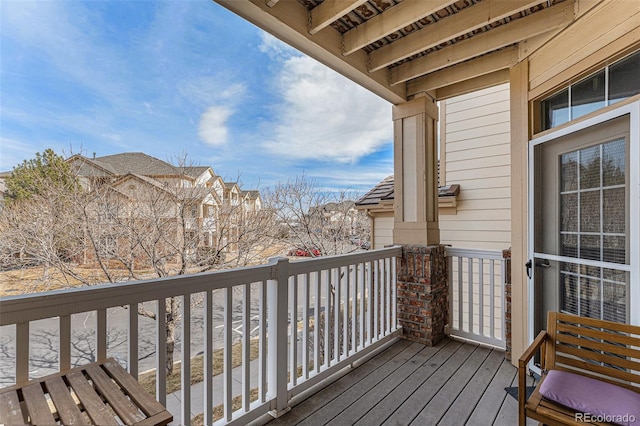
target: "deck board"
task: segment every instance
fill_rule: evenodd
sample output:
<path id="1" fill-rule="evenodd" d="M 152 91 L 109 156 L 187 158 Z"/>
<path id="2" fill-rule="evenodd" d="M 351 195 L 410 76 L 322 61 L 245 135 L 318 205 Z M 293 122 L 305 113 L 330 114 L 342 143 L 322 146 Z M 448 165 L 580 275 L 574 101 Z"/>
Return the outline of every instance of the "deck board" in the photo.
<path id="1" fill-rule="evenodd" d="M 517 385 L 517 369 L 506 360 L 502 351 L 474 344 L 447 339 L 432 348 L 401 340 L 302 402 L 283 416 L 270 422 L 269 426 L 286 425 L 433 425 L 517 425 L 517 401 L 505 392 L 505 387 Z"/>

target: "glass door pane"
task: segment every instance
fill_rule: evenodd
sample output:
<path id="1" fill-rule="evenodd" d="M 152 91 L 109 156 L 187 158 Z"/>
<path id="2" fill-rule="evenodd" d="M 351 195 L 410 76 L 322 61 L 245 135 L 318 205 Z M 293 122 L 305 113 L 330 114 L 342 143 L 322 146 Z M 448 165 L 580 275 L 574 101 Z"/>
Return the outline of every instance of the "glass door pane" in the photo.
<path id="1" fill-rule="evenodd" d="M 535 262 L 538 266 L 535 271 L 536 305 L 536 328 L 543 327 L 547 311 L 556 310 L 594 318 L 623 322 L 629 321 L 629 223 L 628 152 L 628 118 L 622 118 L 537 146 L 535 152 L 534 191 L 535 227 L 534 240 Z"/>

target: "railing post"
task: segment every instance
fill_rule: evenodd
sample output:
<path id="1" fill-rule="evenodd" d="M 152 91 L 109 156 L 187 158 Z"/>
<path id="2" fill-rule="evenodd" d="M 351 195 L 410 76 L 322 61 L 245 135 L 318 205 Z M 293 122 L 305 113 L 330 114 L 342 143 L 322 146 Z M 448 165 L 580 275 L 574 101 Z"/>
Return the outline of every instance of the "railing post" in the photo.
<path id="1" fill-rule="evenodd" d="M 272 400 L 272 404 L 270 414 L 276 418 L 289 411 L 287 384 L 287 355 L 288 333 L 288 292 L 289 262 L 287 258 L 273 258 L 268 261 L 272 268 L 271 280 L 268 281 L 267 292 L 267 303 L 268 351 L 267 355 L 268 377 L 268 399 Z M 296 332 L 294 327 L 291 332 Z"/>

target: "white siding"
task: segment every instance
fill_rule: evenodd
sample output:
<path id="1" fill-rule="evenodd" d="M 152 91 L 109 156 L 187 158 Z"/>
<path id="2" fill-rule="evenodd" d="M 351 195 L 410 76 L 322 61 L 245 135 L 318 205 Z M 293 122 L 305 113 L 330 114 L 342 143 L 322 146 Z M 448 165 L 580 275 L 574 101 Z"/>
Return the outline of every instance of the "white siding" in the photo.
<path id="1" fill-rule="evenodd" d="M 511 246 L 510 237 L 510 160 L 509 85 L 505 84 L 443 101 L 444 148 L 444 184 L 459 184 L 461 189 L 458 196 L 457 213 L 453 215 L 440 215 L 441 243 L 461 248 L 492 249 L 505 249 Z"/>
<path id="2" fill-rule="evenodd" d="M 375 215 L 372 225 L 373 227 L 373 248 L 376 249 L 382 248 L 393 244 L 393 232 L 394 222 L 393 211 L 388 213 L 380 213 Z"/>

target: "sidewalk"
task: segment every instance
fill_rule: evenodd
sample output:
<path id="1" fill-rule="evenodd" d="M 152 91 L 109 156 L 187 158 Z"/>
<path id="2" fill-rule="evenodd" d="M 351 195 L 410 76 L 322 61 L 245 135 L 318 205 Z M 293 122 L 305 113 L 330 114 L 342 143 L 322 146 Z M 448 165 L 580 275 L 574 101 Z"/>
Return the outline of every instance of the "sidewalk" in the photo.
<path id="1" fill-rule="evenodd" d="M 190 419 L 204 412 L 204 391 L 203 393 L 204 384 L 201 382 L 191 385 L 191 410 Z M 181 406 L 182 394 L 180 390 L 167 395 L 166 409 L 173 415 L 174 419 L 170 425 L 173 426 L 182 424 Z M 213 407 L 222 404 L 224 388 L 223 383 L 223 375 L 217 375 L 212 377 L 213 399 Z M 237 367 L 232 370 L 232 394 L 237 395 L 241 393 L 242 379 L 242 367 Z M 250 387 L 254 388 L 258 386 L 258 364 L 259 360 L 256 359 L 250 362 Z"/>

